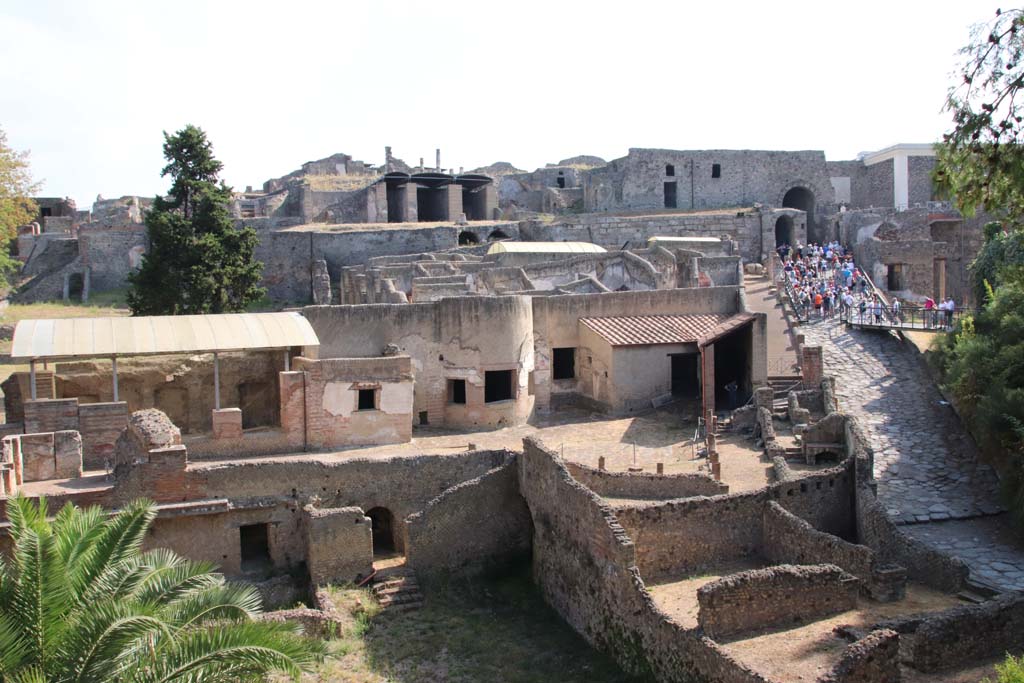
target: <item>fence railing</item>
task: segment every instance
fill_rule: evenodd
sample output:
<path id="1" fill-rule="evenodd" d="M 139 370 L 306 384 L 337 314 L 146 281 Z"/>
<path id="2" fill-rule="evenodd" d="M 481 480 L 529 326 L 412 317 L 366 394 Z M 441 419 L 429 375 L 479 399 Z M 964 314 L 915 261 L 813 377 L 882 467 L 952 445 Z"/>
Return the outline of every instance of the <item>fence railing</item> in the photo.
<path id="1" fill-rule="evenodd" d="M 866 311 L 862 312 L 856 304 L 851 310 L 841 310 L 840 320 L 854 325 L 886 326 L 898 329 L 913 329 L 947 331 L 954 329 L 957 323 L 965 316 L 974 316 L 978 313 L 977 309 L 957 309 L 953 311 L 946 311 L 935 308 L 927 309 L 921 306 L 902 306 L 898 313 L 894 313 L 891 308 L 887 309 L 881 318 L 875 315 L 872 307 L 869 303 Z"/>

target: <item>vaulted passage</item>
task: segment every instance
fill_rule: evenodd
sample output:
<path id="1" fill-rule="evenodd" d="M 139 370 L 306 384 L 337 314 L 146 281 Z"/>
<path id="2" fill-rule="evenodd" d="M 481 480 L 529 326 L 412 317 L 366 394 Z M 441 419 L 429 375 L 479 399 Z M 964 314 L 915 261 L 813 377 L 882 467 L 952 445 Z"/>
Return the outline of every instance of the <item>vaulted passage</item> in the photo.
<path id="1" fill-rule="evenodd" d="M 775 226 L 775 245 L 778 247 L 785 245 L 795 246 L 793 238 L 793 219 L 789 216 L 780 216 L 777 220 Z"/>
<path id="2" fill-rule="evenodd" d="M 817 226 L 814 218 L 815 204 L 815 198 L 812 192 L 804 187 L 794 187 L 787 192 L 784 196 L 782 204 L 784 208 L 794 208 L 806 212 L 807 216 L 807 239 L 810 241 L 820 242 L 821 240 L 817 233 Z"/>

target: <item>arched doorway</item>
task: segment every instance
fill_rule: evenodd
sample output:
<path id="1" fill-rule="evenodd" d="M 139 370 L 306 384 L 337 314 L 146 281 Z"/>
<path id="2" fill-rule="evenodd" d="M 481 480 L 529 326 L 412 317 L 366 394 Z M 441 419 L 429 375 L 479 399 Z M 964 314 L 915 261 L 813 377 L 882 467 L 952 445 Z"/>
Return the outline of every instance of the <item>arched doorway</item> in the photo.
<path id="1" fill-rule="evenodd" d="M 461 246 L 474 245 L 479 243 L 479 237 L 475 233 L 468 231 L 461 231 L 458 237 L 458 244 Z"/>
<path id="2" fill-rule="evenodd" d="M 508 235 L 501 230 L 497 229 L 492 231 L 488 237 L 488 241 L 491 241 L 504 239 L 508 239 Z"/>
<path id="3" fill-rule="evenodd" d="M 394 518 L 392 513 L 389 509 L 382 507 L 373 507 L 365 513 L 371 520 L 371 524 L 374 556 L 394 553 L 396 549 L 394 533 Z"/>
<path id="4" fill-rule="evenodd" d="M 792 217 L 785 215 L 778 217 L 775 226 L 775 242 L 776 248 L 786 245 L 794 246 L 793 225 Z"/>
<path id="5" fill-rule="evenodd" d="M 817 235 L 816 224 L 814 216 L 815 208 L 815 198 L 813 193 L 808 189 L 801 186 L 797 186 L 792 188 L 786 192 L 783 198 L 782 205 L 785 208 L 793 208 L 801 210 L 807 214 L 807 239 L 810 241 L 820 242 L 819 236 Z"/>

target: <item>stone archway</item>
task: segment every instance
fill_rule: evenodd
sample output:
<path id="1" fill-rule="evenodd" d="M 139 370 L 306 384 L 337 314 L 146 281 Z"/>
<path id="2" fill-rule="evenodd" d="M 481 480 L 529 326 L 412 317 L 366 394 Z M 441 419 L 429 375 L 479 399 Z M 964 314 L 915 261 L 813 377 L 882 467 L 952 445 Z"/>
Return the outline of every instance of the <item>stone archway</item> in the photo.
<path id="1" fill-rule="evenodd" d="M 795 185 L 786 191 L 783 196 L 781 204 L 785 208 L 792 208 L 804 211 L 807 215 L 807 241 L 819 242 L 822 241 L 820 237 L 817 233 L 817 223 L 815 219 L 815 211 L 816 203 L 815 194 L 809 189 L 802 185 Z"/>
<path id="2" fill-rule="evenodd" d="M 474 245 L 479 243 L 479 237 L 475 233 L 468 231 L 461 231 L 458 236 L 458 246 L 467 246 Z"/>
<path id="3" fill-rule="evenodd" d="M 776 221 L 774 230 L 775 234 L 775 244 L 776 248 L 780 247 L 784 245 L 795 246 L 794 241 L 794 226 L 792 216 L 784 215 L 779 217 Z"/>

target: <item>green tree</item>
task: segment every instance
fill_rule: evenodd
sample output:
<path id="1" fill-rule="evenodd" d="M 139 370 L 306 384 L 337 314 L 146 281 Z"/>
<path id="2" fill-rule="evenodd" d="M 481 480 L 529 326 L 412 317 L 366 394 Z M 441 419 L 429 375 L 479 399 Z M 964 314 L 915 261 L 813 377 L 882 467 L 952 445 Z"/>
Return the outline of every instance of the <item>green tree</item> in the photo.
<path id="1" fill-rule="evenodd" d="M 7 500 L 13 546 L 8 565 L 0 562 L 0 681 L 11 683 L 76 682 L 148 683 L 261 681 L 270 671 L 282 671 L 296 678 L 322 656 L 320 643 L 304 638 L 286 624 L 254 620 L 259 612 L 260 597 L 252 587 L 229 584 L 207 564 L 186 561 L 164 548 L 141 553 L 142 542 L 156 512 L 149 501 L 135 501 L 111 518 L 99 506 L 83 510 L 68 504 L 49 522 L 45 498 L 36 504 L 21 496 Z"/>
<path id="2" fill-rule="evenodd" d="M 18 152 L 9 146 L 5 131 L 0 127 L 0 246 L 0 287 L 6 287 L 8 283 L 7 279 L 20 265 L 11 255 L 12 242 L 16 237 L 16 228 L 35 220 L 39 209 L 31 196 L 38 191 L 40 185 L 32 180 L 27 151 Z"/>
<path id="3" fill-rule="evenodd" d="M 954 126 L 939 146 L 934 180 L 942 190 L 955 198 L 961 211 L 970 216 L 981 207 L 1016 224 L 1024 215 L 1024 149 L 1021 144 L 1024 133 L 1024 113 L 1017 98 L 1024 81 L 1024 9 L 1006 11 L 997 11 L 994 18 L 972 28 L 970 43 L 960 51 L 963 58 L 956 82 L 948 92 L 945 107 L 952 115 Z"/>
<path id="4" fill-rule="evenodd" d="M 212 146 L 202 129 L 189 125 L 171 136 L 164 132 L 164 156 L 168 162 L 161 175 L 171 177 L 172 183 L 166 198 L 157 197 L 145 218 L 150 245 L 140 269 L 129 276 L 128 303 L 134 315 L 219 313 L 240 311 L 263 296 L 264 290 L 259 286 L 262 264 L 252 258 L 258 239 L 252 228 L 235 228 L 228 209 L 231 199 L 231 189 L 217 179 L 223 165 L 213 156 Z"/>

